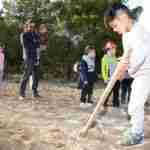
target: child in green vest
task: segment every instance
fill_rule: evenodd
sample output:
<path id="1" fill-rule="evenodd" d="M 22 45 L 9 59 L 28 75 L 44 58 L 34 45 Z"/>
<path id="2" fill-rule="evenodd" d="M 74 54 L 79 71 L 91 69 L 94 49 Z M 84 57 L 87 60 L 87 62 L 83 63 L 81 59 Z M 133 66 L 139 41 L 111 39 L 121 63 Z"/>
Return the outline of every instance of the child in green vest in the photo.
<path id="1" fill-rule="evenodd" d="M 113 41 L 108 41 L 105 45 L 104 49 L 106 53 L 103 57 L 101 63 L 102 65 L 101 69 L 102 67 L 102 77 L 104 81 L 105 84 L 107 84 L 110 80 L 115 70 L 117 65 L 116 50 L 117 46 L 116 45 Z M 117 81 L 111 93 L 113 93 L 113 105 L 114 107 L 118 107 L 120 106 L 119 97 L 120 82 L 118 81 Z M 110 94 L 106 101 L 105 100 L 104 106 L 107 106 L 108 101 L 111 94 Z"/>

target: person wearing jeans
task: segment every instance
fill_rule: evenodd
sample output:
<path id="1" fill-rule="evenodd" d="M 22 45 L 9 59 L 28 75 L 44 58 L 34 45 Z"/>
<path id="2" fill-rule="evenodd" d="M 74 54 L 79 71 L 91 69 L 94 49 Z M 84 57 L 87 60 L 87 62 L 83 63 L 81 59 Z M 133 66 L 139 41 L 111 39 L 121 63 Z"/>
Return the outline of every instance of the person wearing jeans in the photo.
<path id="1" fill-rule="evenodd" d="M 95 62 L 96 52 L 95 53 L 95 48 L 91 46 L 87 46 L 85 49 L 85 53 L 82 58 L 81 61 L 79 69 L 80 71 L 80 79 L 81 91 L 81 95 L 80 102 L 81 100 L 80 106 L 83 107 L 92 105 L 94 102 L 92 100 L 94 84 L 96 80 Z"/>
<path id="2" fill-rule="evenodd" d="M 37 51 L 40 46 L 40 42 L 38 34 L 35 32 L 34 31 L 34 23 L 31 22 L 26 25 L 27 27 L 27 33 L 26 31 L 23 35 L 23 40 L 26 59 L 24 59 L 25 68 L 23 77 L 21 82 L 20 89 L 20 99 L 24 99 L 26 95 L 25 90 L 26 92 L 26 87 L 29 80 L 29 78 L 32 74 L 33 82 L 32 88 L 33 92 L 33 96 L 37 98 L 37 97 L 41 97 L 40 96 L 38 92 L 38 87 L 39 75 L 38 71 L 39 63 Z"/>
<path id="3" fill-rule="evenodd" d="M 129 76 L 128 72 L 126 72 L 126 74 L 124 78 L 121 82 L 121 102 L 122 104 L 126 104 L 126 99 L 128 104 L 128 101 L 129 103 L 131 92 L 131 87 L 133 80 L 133 78 Z"/>

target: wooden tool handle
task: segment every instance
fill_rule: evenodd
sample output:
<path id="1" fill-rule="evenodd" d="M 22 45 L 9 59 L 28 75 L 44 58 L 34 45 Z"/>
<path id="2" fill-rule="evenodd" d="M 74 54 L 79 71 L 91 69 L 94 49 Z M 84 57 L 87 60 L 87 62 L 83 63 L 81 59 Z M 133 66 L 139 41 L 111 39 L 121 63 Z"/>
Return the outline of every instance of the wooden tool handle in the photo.
<path id="1" fill-rule="evenodd" d="M 101 105 L 102 107 L 104 103 L 109 94 L 114 86 L 117 80 L 116 81 L 115 75 L 108 84 L 101 97 L 95 109 L 89 119 L 86 125 L 83 129 L 80 134 L 82 135 L 80 136 L 86 136 L 87 133 L 93 122 L 96 118 L 96 116 L 100 110 L 101 107 L 102 109 Z"/>

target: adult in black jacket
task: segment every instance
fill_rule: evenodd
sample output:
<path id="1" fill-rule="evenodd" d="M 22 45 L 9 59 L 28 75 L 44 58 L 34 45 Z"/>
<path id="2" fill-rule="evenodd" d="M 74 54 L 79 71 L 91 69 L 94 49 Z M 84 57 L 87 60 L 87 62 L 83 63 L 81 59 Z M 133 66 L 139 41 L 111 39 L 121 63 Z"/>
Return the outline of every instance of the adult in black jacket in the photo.
<path id="1" fill-rule="evenodd" d="M 37 51 L 40 46 L 40 43 L 39 36 L 34 30 L 34 23 L 31 23 L 31 22 L 27 24 L 27 33 L 26 31 L 23 35 L 23 40 L 25 51 L 26 59 L 24 60 L 25 66 L 25 68 L 23 78 L 21 82 L 20 89 L 20 99 L 24 99 L 26 95 L 25 93 L 27 84 L 29 80 L 30 75 L 32 75 L 33 81 L 32 89 L 33 91 L 33 96 L 36 97 L 40 97 L 38 91 L 38 81 L 39 79 L 38 74 L 39 76 L 38 69 L 39 71 L 38 66 L 39 62 L 38 61 Z"/>

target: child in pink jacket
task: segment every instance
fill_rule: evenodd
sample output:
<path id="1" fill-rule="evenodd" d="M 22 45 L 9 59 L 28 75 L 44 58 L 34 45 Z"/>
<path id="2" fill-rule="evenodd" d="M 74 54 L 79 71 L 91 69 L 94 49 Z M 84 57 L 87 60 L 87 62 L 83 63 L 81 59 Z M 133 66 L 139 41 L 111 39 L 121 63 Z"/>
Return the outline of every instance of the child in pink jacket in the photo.
<path id="1" fill-rule="evenodd" d="M 4 50 L 0 45 L 0 89 L 2 86 L 3 79 L 4 67 L 4 62 L 5 58 L 4 54 Z"/>

